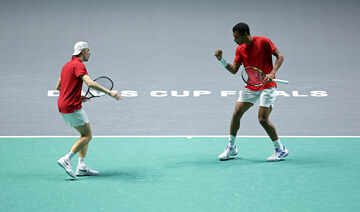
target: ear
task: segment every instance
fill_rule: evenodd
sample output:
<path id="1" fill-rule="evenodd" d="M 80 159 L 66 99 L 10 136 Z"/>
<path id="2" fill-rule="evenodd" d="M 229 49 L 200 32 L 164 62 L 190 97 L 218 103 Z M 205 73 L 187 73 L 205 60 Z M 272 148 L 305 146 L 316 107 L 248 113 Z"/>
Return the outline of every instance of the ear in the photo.
<path id="1" fill-rule="evenodd" d="M 85 49 L 82 49 L 80 53 L 79 54 L 80 57 L 84 55 L 85 51 Z"/>

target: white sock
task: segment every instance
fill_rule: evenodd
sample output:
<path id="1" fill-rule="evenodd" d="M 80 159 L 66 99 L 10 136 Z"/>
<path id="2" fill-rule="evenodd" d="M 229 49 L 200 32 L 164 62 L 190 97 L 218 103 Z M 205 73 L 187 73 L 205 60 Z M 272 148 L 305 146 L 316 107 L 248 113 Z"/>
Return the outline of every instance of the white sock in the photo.
<path id="1" fill-rule="evenodd" d="M 273 141 L 273 143 L 275 147 L 276 148 L 282 150 L 283 150 L 283 147 L 280 141 L 281 140 L 275 140 L 277 141 Z"/>
<path id="2" fill-rule="evenodd" d="M 75 154 L 74 152 L 70 151 L 65 155 L 65 157 L 66 159 L 71 160 L 72 158 Z"/>
<path id="3" fill-rule="evenodd" d="M 78 163 L 78 167 L 81 167 L 86 166 L 85 162 L 85 158 L 83 158 L 79 157 Z"/>
<path id="4" fill-rule="evenodd" d="M 234 136 L 230 135 L 229 138 L 229 147 L 230 145 L 232 149 L 233 148 L 235 144 L 236 136 Z"/>

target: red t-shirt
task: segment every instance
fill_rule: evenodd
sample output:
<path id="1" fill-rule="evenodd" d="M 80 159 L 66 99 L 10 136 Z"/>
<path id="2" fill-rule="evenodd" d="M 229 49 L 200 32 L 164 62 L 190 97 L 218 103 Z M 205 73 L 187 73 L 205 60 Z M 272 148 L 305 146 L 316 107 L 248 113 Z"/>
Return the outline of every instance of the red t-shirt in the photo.
<path id="1" fill-rule="evenodd" d="M 72 57 L 71 61 L 64 65 L 63 69 L 62 67 L 60 86 L 60 94 L 58 100 L 58 106 L 59 112 L 64 113 L 72 113 L 82 108 L 81 101 L 81 93 L 83 81 L 80 77 L 82 75 L 88 75 L 87 71 L 84 65 L 80 59 L 76 57 Z"/>
<path id="2" fill-rule="evenodd" d="M 261 70 L 264 74 L 268 74 L 272 71 L 273 67 L 272 58 L 273 51 L 277 49 L 270 39 L 263 37 L 254 36 L 252 41 L 248 46 L 244 43 L 238 46 L 236 50 L 234 62 L 244 66 L 245 67 L 255 67 Z M 248 85 L 245 87 L 253 91 L 257 91 L 265 89 L 272 87 L 276 87 L 276 82 L 270 82 L 266 83 L 259 87 Z"/>

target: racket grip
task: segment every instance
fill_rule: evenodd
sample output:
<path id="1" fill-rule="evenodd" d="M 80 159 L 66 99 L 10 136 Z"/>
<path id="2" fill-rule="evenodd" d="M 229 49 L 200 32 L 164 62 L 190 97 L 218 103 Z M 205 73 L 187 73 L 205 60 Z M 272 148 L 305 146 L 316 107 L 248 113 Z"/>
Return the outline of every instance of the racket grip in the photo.
<path id="1" fill-rule="evenodd" d="M 278 83 L 289 84 L 289 81 L 277 79 L 274 79 L 272 80 Z"/>

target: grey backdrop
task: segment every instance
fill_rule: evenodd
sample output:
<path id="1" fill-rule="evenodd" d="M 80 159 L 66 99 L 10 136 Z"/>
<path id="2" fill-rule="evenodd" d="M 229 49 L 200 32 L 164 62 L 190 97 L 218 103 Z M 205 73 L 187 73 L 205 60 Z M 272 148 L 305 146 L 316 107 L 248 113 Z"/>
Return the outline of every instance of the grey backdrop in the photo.
<path id="1" fill-rule="evenodd" d="M 238 96 L 220 97 L 220 91 L 232 90 L 239 91 L 244 85 L 239 75 L 228 74 L 212 55 L 220 47 L 224 52 L 224 57 L 229 61 L 233 61 L 236 45 L 233 41 L 231 28 L 237 23 L 242 21 L 249 24 L 253 35 L 269 37 L 284 55 L 285 60 L 276 77 L 291 81 L 290 85 L 279 85 L 278 90 L 288 93 L 290 97 L 278 96 L 271 118 L 280 135 L 359 135 L 358 91 L 360 87 L 358 82 L 360 47 L 360 2 L 348 0 L 310 0 L 293 1 L 289 0 L 254 0 L 250 1 L 232 0 L 226 1 L 210 0 L 206 1 L 186 0 L 179 1 L 163 0 L 97 1 L 86 0 L 70 1 L 41 1 L 1 0 L 0 5 L 0 118 L 0 136 L 37 135 L 77 135 L 74 129 L 67 127 L 58 113 L 56 104 L 57 98 L 47 96 L 49 90 L 54 90 L 63 65 L 70 59 L 74 43 L 79 40 L 88 41 L 92 53 L 90 61 L 85 64 L 92 79 L 103 74 L 109 76 L 115 81 L 115 90 L 136 90 L 140 95 L 117 102 L 109 97 L 93 100 L 84 106 L 93 128 L 93 135 L 227 135 L 231 116 Z M 265 135 L 264 129 L 257 123 L 257 104 L 243 117 L 240 135 Z M 208 90 L 213 94 L 199 97 L 151 97 L 150 92 L 156 90 L 169 91 Z M 312 97 L 310 91 L 327 91 L 328 97 Z M 293 96 L 291 91 L 297 91 L 306 98 Z"/>

